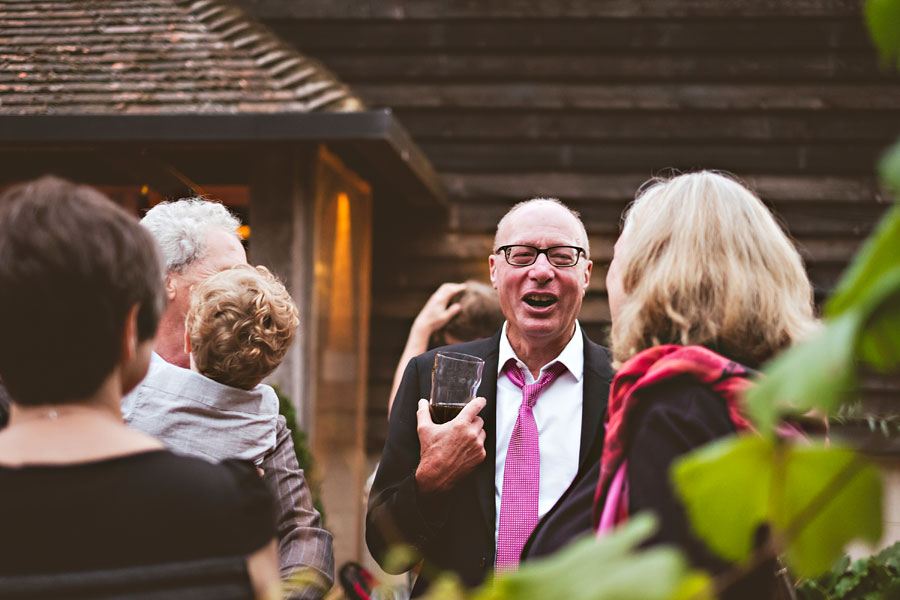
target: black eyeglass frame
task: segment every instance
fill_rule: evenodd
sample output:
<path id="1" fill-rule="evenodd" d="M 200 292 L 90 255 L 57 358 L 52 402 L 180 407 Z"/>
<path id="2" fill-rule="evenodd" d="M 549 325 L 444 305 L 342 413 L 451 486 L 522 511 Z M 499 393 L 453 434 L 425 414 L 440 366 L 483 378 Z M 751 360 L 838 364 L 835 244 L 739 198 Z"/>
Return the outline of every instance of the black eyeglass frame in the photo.
<path id="1" fill-rule="evenodd" d="M 533 265 L 541 254 L 545 255 L 549 264 L 555 267 L 563 268 L 567 268 L 576 266 L 582 254 L 587 257 L 586 251 L 582 247 L 563 245 L 552 246 L 543 249 L 534 246 L 523 244 L 511 244 L 498 247 L 495 251 L 495 253 L 503 252 L 506 261 L 510 266 L 519 267 L 525 267 Z M 530 262 L 526 264 L 516 264 L 510 262 L 510 254 L 511 248 L 520 247 L 529 248 L 535 251 L 534 259 Z M 576 256 L 574 263 L 562 265 L 555 264 L 551 258 L 549 252 L 561 248 L 567 248 L 576 250 Z"/>

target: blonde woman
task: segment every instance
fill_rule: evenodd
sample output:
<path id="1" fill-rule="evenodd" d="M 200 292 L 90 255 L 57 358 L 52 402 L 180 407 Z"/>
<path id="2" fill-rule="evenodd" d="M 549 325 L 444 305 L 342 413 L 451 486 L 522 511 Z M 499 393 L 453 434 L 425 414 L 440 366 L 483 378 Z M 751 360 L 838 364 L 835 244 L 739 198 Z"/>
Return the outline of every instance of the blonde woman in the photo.
<path id="1" fill-rule="evenodd" d="M 701 445 L 749 426 L 738 408 L 753 371 L 814 328 L 812 289 L 798 252 L 760 199 L 737 181 L 719 173 L 703 171 L 648 183 L 627 210 L 606 280 L 612 321 L 611 350 L 619 369 L 610 390 L 607 424 L 594 512 L 596 526 L 603 531 L 638 511 L 653 511 L 661 525 L 651 543 L 672 543 L 684 549 L 695 564 L 716 572 L 726 566 L 692 535 L 683 509 L 673 492 L 667 474 L 673 459 Z"/>

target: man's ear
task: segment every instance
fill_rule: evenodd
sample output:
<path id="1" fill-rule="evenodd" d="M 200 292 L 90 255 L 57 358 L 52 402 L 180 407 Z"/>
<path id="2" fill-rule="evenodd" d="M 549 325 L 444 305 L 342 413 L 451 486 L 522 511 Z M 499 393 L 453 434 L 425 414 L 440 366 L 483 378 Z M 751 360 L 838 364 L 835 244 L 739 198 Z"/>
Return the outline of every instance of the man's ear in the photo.
<path id="1" fill-rule="evenodd" d="M 490 279 L 492 286 L 495 290 L 497 289 L 496 278 L 496 265 L 495 261 L 496 257 L 496 253 L 489 256 L 489 267 Z"/>
<path id="2" fill-rule="evenodd" d="M 172 302 L 176 296 L 177 284 L 176 280 L 176 276 L 169 274 L 166 275 L 165 289 L 167 300 L 168 302 Z"/>
<path id="3" fill-rule="evenodd" d="M 591 260 L 587 260 L 585 268 L 585 279 L 583 287 L 583 296 L 585 295 L 588 289 L 592 272 L 592 268 L 593 264 Z"/>
<path id="4" fill-rule="evenodd" d="M 139 305 L 135 304 L 129 311 L 126 317 L 120 342 L 120 354 L 122 363 L 126 363 L 131 361 L 136 356 L 138 343 L 137 322 L 137 316 L 139 309 Z"/>

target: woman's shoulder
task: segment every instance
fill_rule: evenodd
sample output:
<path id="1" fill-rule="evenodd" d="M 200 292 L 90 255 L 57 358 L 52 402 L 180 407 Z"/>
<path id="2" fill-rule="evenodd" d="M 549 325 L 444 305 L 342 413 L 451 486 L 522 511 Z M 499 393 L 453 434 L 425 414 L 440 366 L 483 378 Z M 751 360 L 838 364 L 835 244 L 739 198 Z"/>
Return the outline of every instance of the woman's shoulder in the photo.
<path id="1" fill-rule="evenodd" d="M 150 449 L 137 452 L 68 464 L 26 464 L 18 467 L 0 466 L 0 471 L 8 477 L 27 477 L 31 480 L 52 479 L 57 480 L 74 479 L 106 481 L 111 485 L 122 486 L 134 481 L 156 486 L 157 492 L 171 488 L 177 490 L 212 487 L 223 489 L 231 488 L 235 490 L 259 488 L 265 488 L 252 463 L 239 460 L 228 460 L 216 463 L 193 457 L 178 454 L 167 449 Z"/>
<path id="2" fill-rule="evenodd" d="M 640 431 L 678 430 L 681 435 L 695 433 L 700 440 L 710 435 L 717 437 L 734 431 L 734 426 L 730 418 L 728 405 L 724 397 L 705 384 L 689 377 L 679 377 L 643 391 L 638 409 L 635 415 L 635 429 L 640 436 Z"/>
<path id="3" fill-rule="evenodd" d="M 13 522 L 5 522 L 5 541 L 20 549 L 21 557 L 8 567 L 11 571 L 40 568 L 73 570 L 158 563 L 221 556 L 250 554 L 275 538 L 275 520 L 271 496 L 252 464 L 233 460 L 217 464 L 163 450 L 155 450 L 70 465 L 40 465 L 0 468 L 0 514 L 15 515 Z M 41 540 L 54 539 L 55 545 L 51 552 Z M 83 540 L 89 530 L 91 538 L 90 545 Z M 61 506 L 58 498 L 66 498 Z"/>

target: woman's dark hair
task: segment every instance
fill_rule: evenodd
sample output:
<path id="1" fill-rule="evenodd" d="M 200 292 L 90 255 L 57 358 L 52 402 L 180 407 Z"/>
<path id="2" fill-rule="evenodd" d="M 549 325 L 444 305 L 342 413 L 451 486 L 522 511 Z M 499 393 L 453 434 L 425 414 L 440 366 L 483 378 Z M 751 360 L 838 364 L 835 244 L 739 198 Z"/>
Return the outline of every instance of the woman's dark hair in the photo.
<path id="1" fill-rule="evenodd" d="M 49 175 L 8 189 L 0 198 L 0 333 L 0 377 L 17 404 L 30 405 L 76 401 L 93 395 L 120 359 L 121 339 L 129 310 L 138 305 L 137 330 L 139 341 L 150 339 L 155 333 L 164 302 L 162 269 L 155 243 L 138 221 L 97 191 Z"/>

